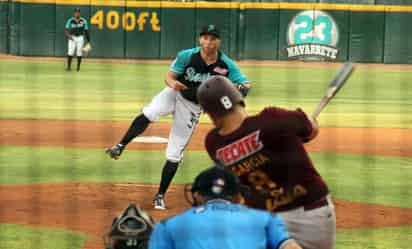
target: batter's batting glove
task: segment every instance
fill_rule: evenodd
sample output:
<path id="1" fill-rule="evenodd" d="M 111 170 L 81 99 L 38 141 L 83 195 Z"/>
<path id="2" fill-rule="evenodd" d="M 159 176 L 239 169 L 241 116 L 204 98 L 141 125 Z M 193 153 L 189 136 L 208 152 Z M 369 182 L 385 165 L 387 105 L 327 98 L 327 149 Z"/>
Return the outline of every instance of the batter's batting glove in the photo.
<path id="1" fill-rule="evenodd" d="M 117 144 L 110 148 L 106 149 L 106 154 L 108 154 L 110 158 L 117 160 L 119 158 L 123 151 L 125 147 L 125 146 L 121 144 Z"/>

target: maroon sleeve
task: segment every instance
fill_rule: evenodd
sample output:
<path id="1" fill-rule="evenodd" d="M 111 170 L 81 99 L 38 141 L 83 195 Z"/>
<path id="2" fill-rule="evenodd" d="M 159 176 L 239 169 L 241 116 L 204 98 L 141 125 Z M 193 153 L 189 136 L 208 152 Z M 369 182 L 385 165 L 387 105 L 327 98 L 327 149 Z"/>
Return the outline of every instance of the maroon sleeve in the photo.
<path id="1" fill-rule="evenodd" d="M 310 121 L 304 112 L 299 108 L 295 111 L 283 109 L 284 108 L 278 108 L 273 107 L 269 108 L 265 108 L 262 113 L 262 116 L 270 120 L 270 124 L 274 129 L 279 130 L 285 131 L 293 133 L 302 138 L 306 138 L 310 136 L 312 132 L 312 125 Z"/>
<path id="2" fill-rule="evenodd" d="M 214 147 L 215 147 L 214 143 L 215 139 L 213 139 L 214 135 L 213 134 L 213 130 L 207 134 L 207 135 L 205 139 L 205 146 L 210 158 L 215 162 L 217 162 L 215 156 L 215 152 L 216 154 Z"/>

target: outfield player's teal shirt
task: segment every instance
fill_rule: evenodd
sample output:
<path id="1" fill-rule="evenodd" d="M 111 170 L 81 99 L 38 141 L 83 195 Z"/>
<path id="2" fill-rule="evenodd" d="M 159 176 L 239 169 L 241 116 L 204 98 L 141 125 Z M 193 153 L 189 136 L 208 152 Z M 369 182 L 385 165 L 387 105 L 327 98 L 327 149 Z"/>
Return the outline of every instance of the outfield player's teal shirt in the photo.
<path id="1" fill-rule="evenodd" d="M 290 239 L 282 219 L 268 212 L 247 208 L 241 205 L 235 204 L 222 200 L 215 200 L 207 203 L 206 205 L 192 208 L 183 213 L 168 219 L 156 225 L 155 229 L 152 234 L 149 245 L 149 249 L 279 249 Z"/>
<path id="2" fill-rule="evenodd" d="M 73 17 L 72 17 L 68 19 L 65 26 L 65 29 L 67 29 L 71 35 L 80 36 L 80 35 L 84 35 L 85 31 L 85 30 L 89 30 L 88 24 L 87 20 L 82 17 L 80 17 L 79 22 L 76 22 L 75 18 Z"/>

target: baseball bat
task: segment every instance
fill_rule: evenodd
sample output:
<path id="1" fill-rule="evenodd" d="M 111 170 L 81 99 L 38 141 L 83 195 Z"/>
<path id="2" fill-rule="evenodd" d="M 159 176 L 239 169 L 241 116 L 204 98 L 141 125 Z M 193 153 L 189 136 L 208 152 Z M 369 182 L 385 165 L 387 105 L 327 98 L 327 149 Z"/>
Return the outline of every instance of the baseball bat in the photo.
<path id="1" fill-rule="evenodd" d="M 322 98 L 320 102 L 315 110 L 312 114 L 312 119 L 316 119 L 321 112 L 327 105 L 331 100 L 343 86 L 354 70 L 354 65 L 350 62 L 346 62 L 340 69 L 333 79 L 329 84 L 327 90 L 325 94 Z"/>

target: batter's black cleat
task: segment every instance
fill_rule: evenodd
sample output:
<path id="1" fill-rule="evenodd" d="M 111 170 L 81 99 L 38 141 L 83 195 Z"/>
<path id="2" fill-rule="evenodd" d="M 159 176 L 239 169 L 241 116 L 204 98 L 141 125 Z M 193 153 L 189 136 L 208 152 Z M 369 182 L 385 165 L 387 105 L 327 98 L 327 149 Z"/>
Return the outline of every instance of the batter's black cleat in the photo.
<path id="1" fill-rule="evenodd" d="M 121 144 L 118 144 L 110 148 L 106 149 L 105 153 L 111 158 L 117 160 L 119 158 L 123 151 L 125 147 Z"/>
<path id="2" fill-rule="evenodd" d="M 165 202 L 164 200 L 164 196 L 165 195 L 157 193 L 159 194 L 156 194 L 153 201 L 154 209 L 161 210 L 166 210 Z"/>
<path id="3" fill-rule="evenodd" d="M 71 68 L 67 68 L 64 70 L 68 71 L 71 71 Z"/>

